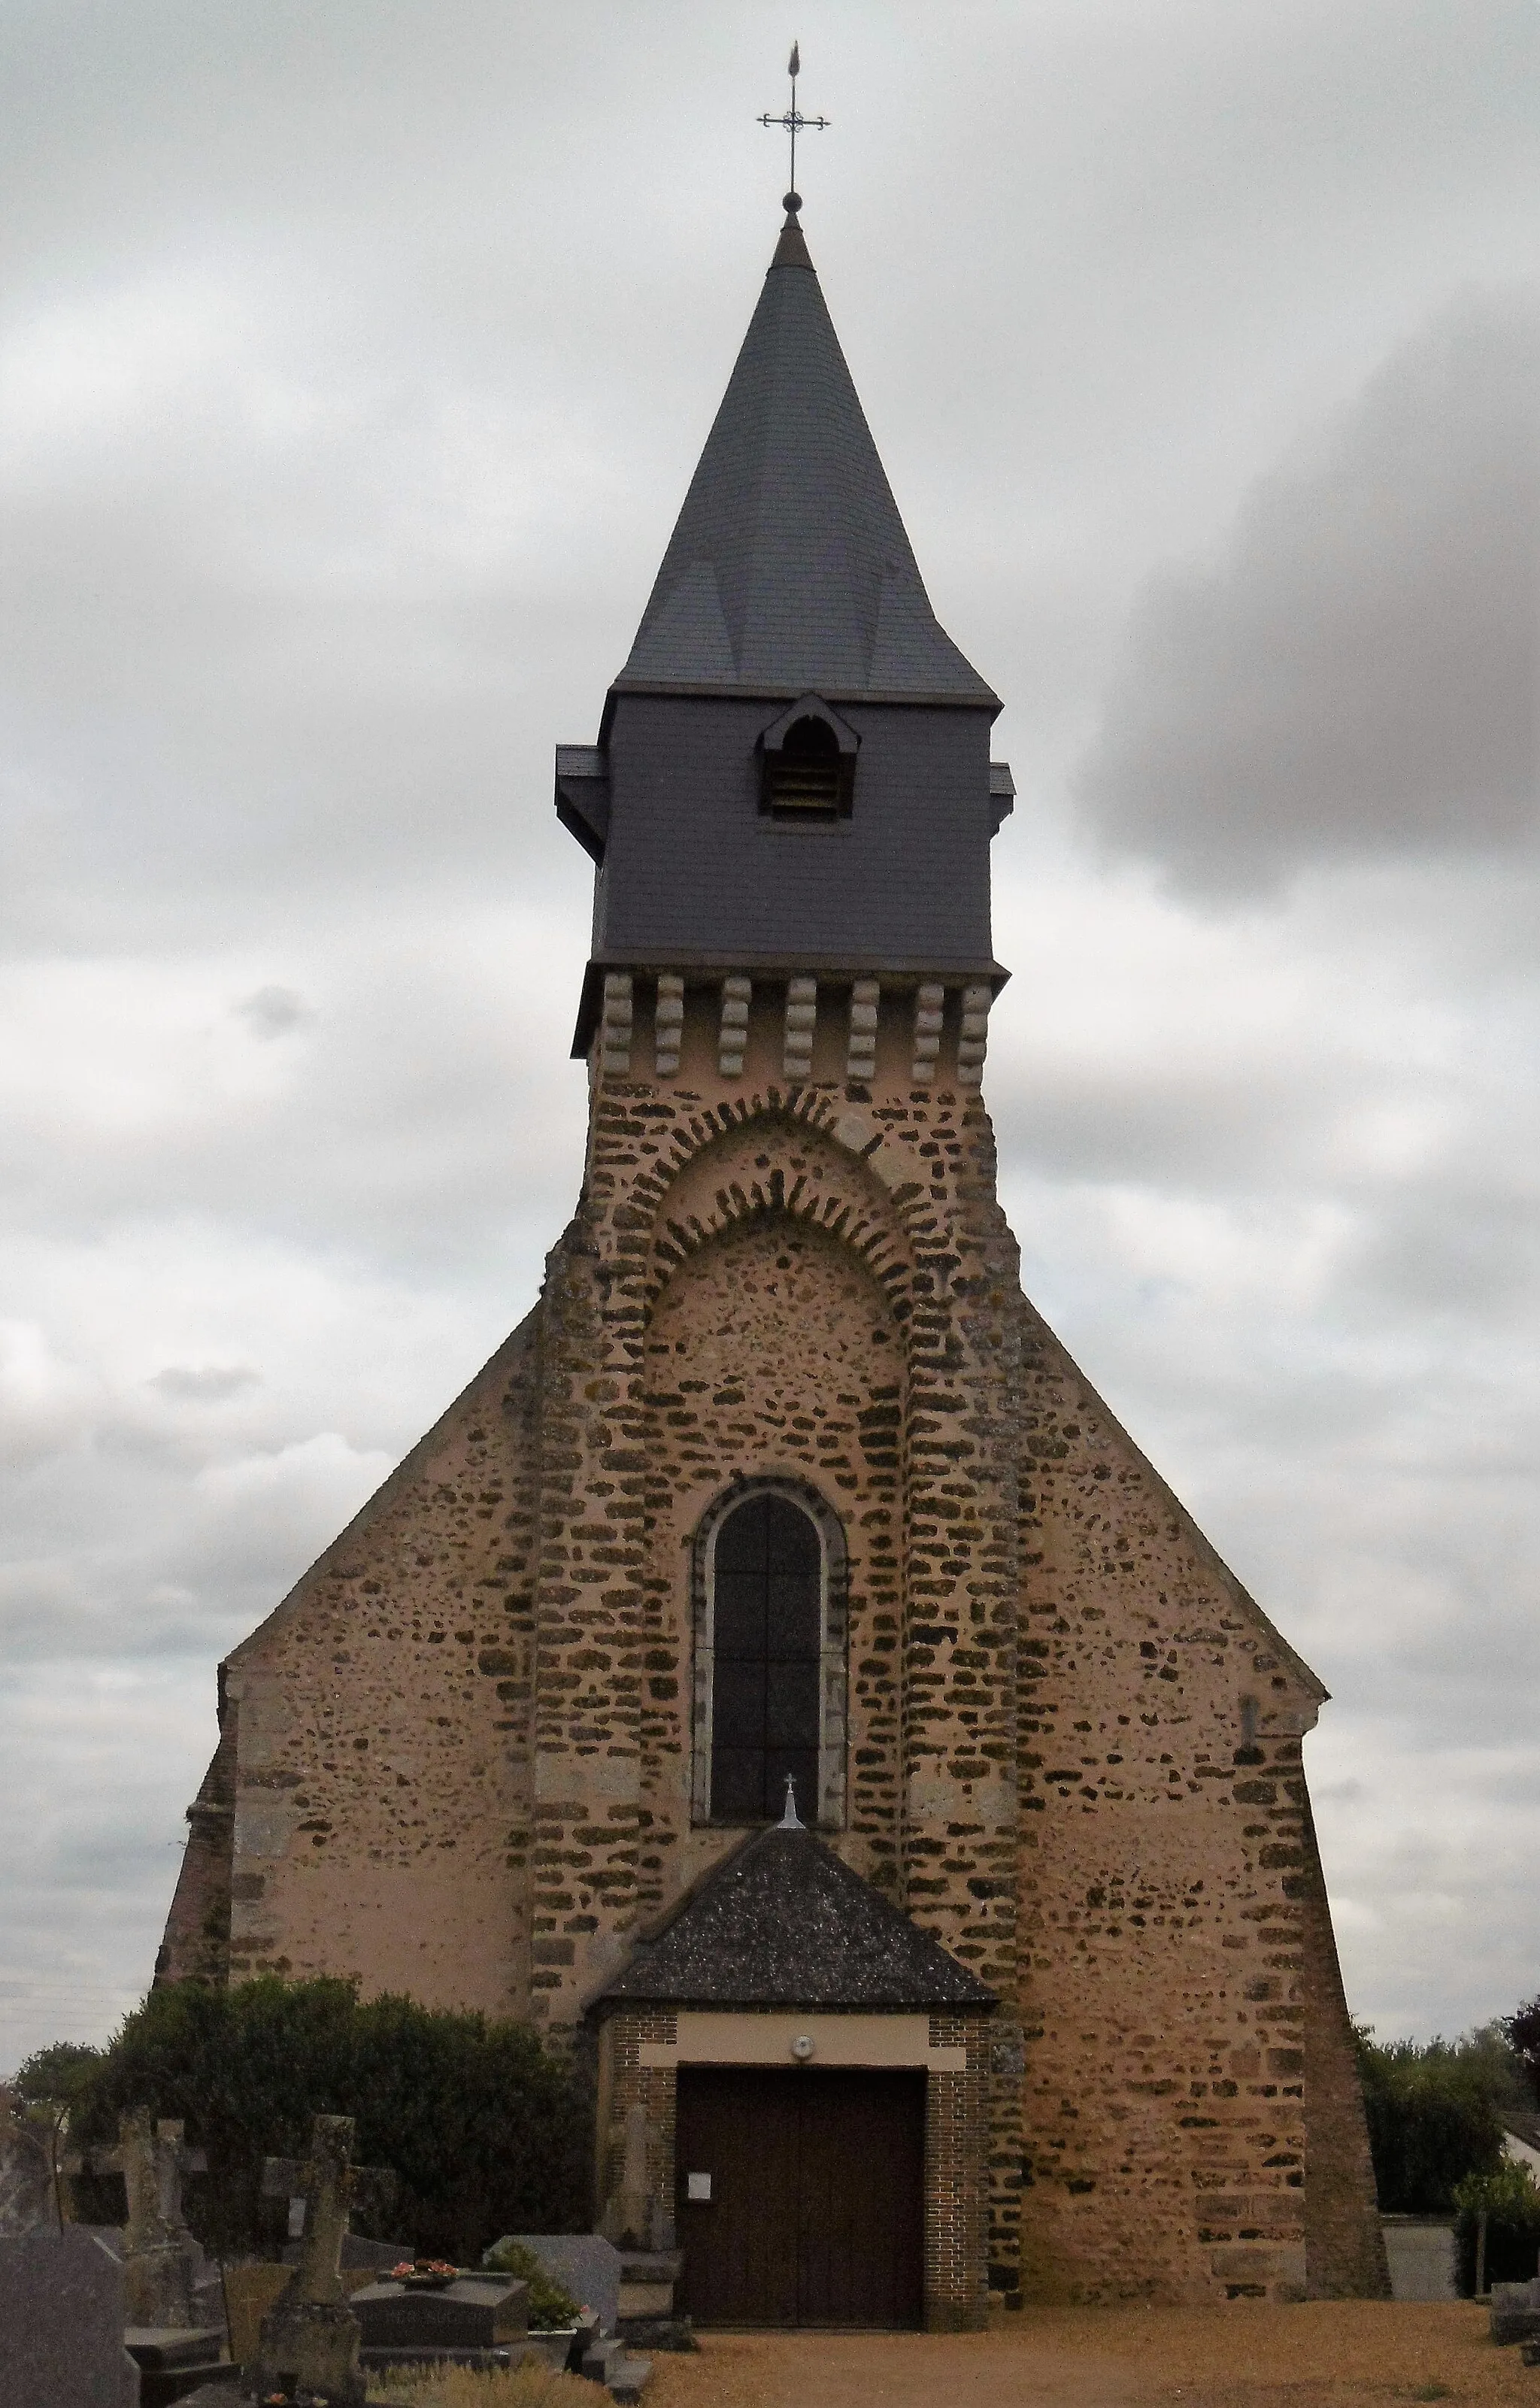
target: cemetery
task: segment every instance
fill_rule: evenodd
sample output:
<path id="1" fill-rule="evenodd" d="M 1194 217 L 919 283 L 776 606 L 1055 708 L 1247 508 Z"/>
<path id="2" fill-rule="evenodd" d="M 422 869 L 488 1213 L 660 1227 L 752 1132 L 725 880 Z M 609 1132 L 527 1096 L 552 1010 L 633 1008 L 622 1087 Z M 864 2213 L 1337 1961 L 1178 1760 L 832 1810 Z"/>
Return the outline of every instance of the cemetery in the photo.
<path id="1" fill-rule="evenodd" d="M 353 2210 L 387 2220 L 397 2183 L 390 2171 L 354 2163 L 352 2118 L 317 2114 L 304 2158 L 265 2160 L 262 2195 L 283 2205 L 289 2238 L 277 2260 L 211 2261 L 185 2220 L 183 2182 L 208 2170 L 206 2152 L 186 2146 L 183 2124 L 141 2108 L 123 2116 L 116 2148 L 72 2151 L 66 2126 L 0 2092 L 0 2397 L 16 2408 L 164 2408 L 180 2400 L 221 2408 L 253 2400 L 292 2408 L 364 2408 L 369 2400 L 414 2396 L 377 2381 L 454 2366 L 492 2374 L 528 2369 L 543 2400 L 568 2372 L 622 2401 L 638 2400 L 649 2380 L 650 2362 L 631 2348 L 622 2329 L 631 2261 L 602 2235 L 505 2236 L 472 2268 L 419 2256 L 410 2243 L 371 2241 L 350 2231 Z M 126 2214 L 120 2227 L 96 2228 L 73 2219 L 76 2186 L 114 2174 L 121 2181 Z"/>
<path id="2" fill-rule="evenodd" d="M 1288 2307 L 1237 2300 L 1228 2309 L 1034 2308 L 972 2336 L 706 2334 L 700 2345 L 670 2312 L 680 2258 L 644 2231 L 646 2116 L 634 2106 L 621 2137 L 620 2184 L 605 2217 L 614 2233 L 499 2234 L 468 2265 L 423 2254 L 394 2220 L 404 2186 L 392 2168 L 358 2161 L 354 2117 L 315 2114 L 301 2155 L 264 2157 L 257 2191 L 269 2250 L 209 2254 L 189 2221 L 218 2194 L 208 2150 L 190 2140 L 185 2121 L 141 2103 L 121 2114 L 110 2145 L 95 2142 L 89 2107 L 60 2110 L 0 2091 L 0 2397 L 8 2408 L 581 2408 L 599 2392 L 661 2408 L 846 2408 L 975 2395 L 1006 2407 L 1064 2394 L 1091 2403 L 1181 2399 L 1191 2408 L 1233 2408 L 1287 2378 L 1291 2408 L 1325 2408 L 1347 2396 L 1501 2402 L 1540 2395 L 1540 2279 L 1493 2284 L 1481 2300 L 1423 2305 L 1341 2300 Z M 93 2224 L 77 2213 L 117 2198 L 122 2220 Z"/>

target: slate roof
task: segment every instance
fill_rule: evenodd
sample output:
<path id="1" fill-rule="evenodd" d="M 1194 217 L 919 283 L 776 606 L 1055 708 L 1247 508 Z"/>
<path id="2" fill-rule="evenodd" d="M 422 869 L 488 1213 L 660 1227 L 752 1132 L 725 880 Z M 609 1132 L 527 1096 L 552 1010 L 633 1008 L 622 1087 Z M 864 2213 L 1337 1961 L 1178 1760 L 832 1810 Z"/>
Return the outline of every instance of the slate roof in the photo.
<path id="1" fill-rule="evenodd" d="M 796 220 L 789 214 L 750 324 L 616 691 L 777 694 L 996 704 L 998 700 L 936 622 Z"/>
<path id="2" fill-rule="evenodd" d="M 936 1942 L 886 1900 L 812 1832 L 777 1826 L 755 1836 L 709 1874 L 655 1940 L 638 1946 L 631 1961 L 600 1995 L 609 2000 L 650 2000 L 699 2006 L 905 2009 L 990 2006 L 994 1995 Z"/>

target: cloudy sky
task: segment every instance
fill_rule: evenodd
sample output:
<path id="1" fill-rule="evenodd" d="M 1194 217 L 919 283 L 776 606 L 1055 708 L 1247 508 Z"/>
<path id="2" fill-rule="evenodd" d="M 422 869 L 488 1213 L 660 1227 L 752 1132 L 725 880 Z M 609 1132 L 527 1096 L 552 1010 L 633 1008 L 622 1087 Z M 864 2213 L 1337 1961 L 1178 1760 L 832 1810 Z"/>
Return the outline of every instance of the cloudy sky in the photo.
<path id="1" fill-rule="evenodd" d="M 525 1311 L 577 1190 L 585 1088 L 566 1052 L 585 949 L 589 865 L 550 814 L 552 744 L 592 739 L 758 290 L 786 177 L 779 140 L 756 125 L 801 35 L 804 106 L 834 119 L 801 163 L 809 243 L 942 621 L 1008 702 L 996 735 L 1021 793 L 996 851 L 997 950 L 1016 973 L 996 1012 L 988 1085 L 1030 1289 L 1093 1380 L 1335 1695 L 1308 1749 L 1351 2006 L 1386 2033 L 1459 2029 L 1539 1991 L 1540 996 L 1535 776 L 1538 5 L 1523 0 L 824 0 L 797 18 L 748 0 L 11 0 L 0 19 L 0 1219 L 1 2068 L 52 2037 L 100 2038 L 145 1986 L 213 1726 L 214 1670 Z"/>

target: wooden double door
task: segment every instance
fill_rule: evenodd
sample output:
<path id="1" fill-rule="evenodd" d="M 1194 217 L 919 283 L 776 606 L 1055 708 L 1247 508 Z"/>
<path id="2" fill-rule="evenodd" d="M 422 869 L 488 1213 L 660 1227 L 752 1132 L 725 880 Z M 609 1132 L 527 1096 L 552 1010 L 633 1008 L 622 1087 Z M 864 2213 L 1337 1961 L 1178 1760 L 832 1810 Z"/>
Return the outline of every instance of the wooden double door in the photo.
<path id="1" fill-rule="evenodd" d="M 684 2255 L 683 2305 L 699 2326 L 916 2329 L 923 2322 L 924 2072 L 834 2070 L 684 2067 L 677 2075 L 677 2161 L 678 2236 Z"/>

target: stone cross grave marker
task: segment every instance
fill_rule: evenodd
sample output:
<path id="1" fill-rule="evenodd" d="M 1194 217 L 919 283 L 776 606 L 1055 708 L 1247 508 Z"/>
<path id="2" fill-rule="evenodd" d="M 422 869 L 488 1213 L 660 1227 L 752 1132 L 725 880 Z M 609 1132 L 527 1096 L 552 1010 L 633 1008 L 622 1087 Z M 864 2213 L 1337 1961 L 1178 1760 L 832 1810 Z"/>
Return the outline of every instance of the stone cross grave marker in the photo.
<path id="1" fill-rule="evenodd" d="M 649 2250 L 661 2246 L 656 2229 L 659 2219 L 649 2183 L 649 2126 L 646 2107 L 638 2100 L 628 2109 L 622 2128 L 620 2177 L 601 2218 L 601 2229 L 605 2238 L 621 2246 Z"/>
<path id="2" fill-rule="evenodd" d="M 397 2181 L 391 2170 L 353 2166 L 350 2159 L 354 2119 L 325 2115 L 313 2118 L 309 2154 L 304 2160 L 266 2159 L 263 2195 L 306 2201 L 300 2266 L 263 2323 L 258 2358 L 258 2394 L 309 2392 L 343 2408 L 354 2408 L 364 2400 L 364 2383 L 359 2361 L 360 2326 L 348 2302 L 339 2265 L 352 2206 L 385 2209 Z"/>
<path id="3" fill-rule="evenodd" d="M 150 2108 L 138 2108 L 121 2118 L 118 2148 L 93 2154 L 92 2170 L 121 2173 L 127 2202 L 123 2261 L 127 2324 L 133 2328 L 190 2329 L 196 2325 L 192 2291 L 201 2254 L 186 2224 L 182 2205 L 182 2186 L 186 2174 L 207 2171 L 207 2153 L 185 2146 L 185 2124 L 179 2119 L 155 2119 Z"/>

